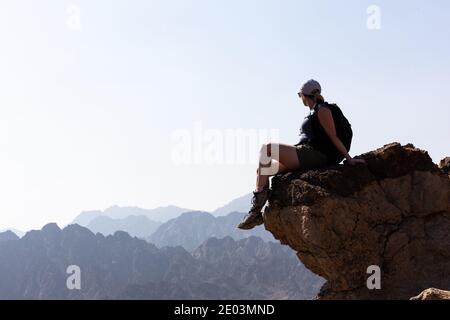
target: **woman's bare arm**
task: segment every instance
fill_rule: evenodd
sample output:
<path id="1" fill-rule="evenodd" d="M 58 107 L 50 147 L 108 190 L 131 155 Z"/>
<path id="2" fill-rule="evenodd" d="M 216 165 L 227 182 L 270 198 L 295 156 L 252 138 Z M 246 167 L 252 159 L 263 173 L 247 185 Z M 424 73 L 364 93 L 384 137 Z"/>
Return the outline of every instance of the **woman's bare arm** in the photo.
<path id="1" fill-rule="evenodd" d="M 319 121 L 322 126 L 329 137 L 338 150 L 345 158 L 350 164 L 365 163 L 364 159 L 353 159 L 349 154 L 346 148 L 341 141 L 337 135 L 333 117 L 331 111 L 327 108 L 320 108 L 318 111 L 318 115 Z"/>

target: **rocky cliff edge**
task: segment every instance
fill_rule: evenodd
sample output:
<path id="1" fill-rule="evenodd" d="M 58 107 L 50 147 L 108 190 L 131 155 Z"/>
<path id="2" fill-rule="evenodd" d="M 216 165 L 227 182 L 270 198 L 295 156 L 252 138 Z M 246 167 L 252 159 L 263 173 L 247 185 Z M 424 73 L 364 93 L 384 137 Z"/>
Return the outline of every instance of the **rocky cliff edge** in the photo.
<path id="1" fill-rule="evenodd" d="M 409 299 L 428 288 L 450 289 L 450 195 L 449 158 L 442 160 L 439 166 L 434 163 L 426 151 L 416 148 L 411 144 L 392 143 L 358 157 L 366 160 L 367 165 L 356 166 L 340 165 L 317 170 L 292 172 L 274 177 L 269 203 L 264 212 L 265 226 L 279 241 L 295 250 L 299 259 L 311 270 L 328 280 L 318 295 L 318 299 Z M 368 289 L 368 278 L 372 285 L 377 283 L 372 276 L 378 276 L 372 266 L 379 267 L 379 289 Z"/>

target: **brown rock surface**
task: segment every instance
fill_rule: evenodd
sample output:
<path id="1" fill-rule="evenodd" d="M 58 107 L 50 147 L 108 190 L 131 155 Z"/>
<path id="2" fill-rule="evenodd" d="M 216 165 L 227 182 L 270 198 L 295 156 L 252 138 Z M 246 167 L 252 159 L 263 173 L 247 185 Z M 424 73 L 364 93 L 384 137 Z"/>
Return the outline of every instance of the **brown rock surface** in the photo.
<path id="1" fill-rule="evenodd" d="M 446 157 L 440 161 L 440 165 L 438 166 L 442 169 L 441 170 L 448 174 L 450 174 L 450 157 Z"/>
<path id="2" fill-rule="evenodd" d="M 264 214 L 265 226 L 281 243 L 286 244 L 296 251 L 300 260 L 310 269 L 327 280 L 318 297 L 322 299 L 408 299 L 425 289 L 431 287 L 450 288 L 450 177 L 432 161 L 427 152 L 416 148 L 410 144 L 403 146 L 397 142 L 359 156 L 367 161 L 368 165 L 356 166 L 341 165 L 305 172 L 298 171 L 276 176 L 272 179 L 272 192 Z M 377 265 L 381 270 L 381 290 L 368 290 L 366 283 L 368 278 L 367 267 Z"/>
<path id="3" fill-rule="evenodd" d="M 439 289 L 434 288 L 430 288 L 426 290 L 425 290 L 420 294 L 417 296 L 410 299 L 411 300 L 450 300 L 450 291 L 439 290 Z"/>

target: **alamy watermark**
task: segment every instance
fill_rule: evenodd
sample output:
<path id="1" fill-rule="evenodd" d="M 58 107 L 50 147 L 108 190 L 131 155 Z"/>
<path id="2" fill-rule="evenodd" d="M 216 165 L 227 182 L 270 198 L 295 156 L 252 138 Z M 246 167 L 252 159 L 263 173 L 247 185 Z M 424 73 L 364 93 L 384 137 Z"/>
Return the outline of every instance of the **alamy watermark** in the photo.
<path id="1" fill-rule="evenodd" d="M 68 16 L 66 22 L 67 28 L 72 31 L 80 31 L 81 29 L 81 8 L 75 5 L 71 5 L 67 7 L 66 12 Z"/>
<path id="2" fill-rule="evenodd" d="M 171 135 L 171 144 L 172 142 L 171 155 L 172 163 L 176 165 L 247 165 L 245 164 L 258 165 L 259 162 L 265 167 L 261 170 L 267 170 L 266 174 L 271 174 L 276 171 L 277 162 L 271 162 L 271 159 L 278 159 L 279 129 L 253 129 L 231 128 L 224 129 L 206 128 L 205 129 L 201 121 L 195 121 L 191 129 L 178 129 L 173 131 Z M 274 143 L 270 149 L 270 155 L 267 151 L 268 142 Z"/>
<path id="3" fill-rule="evenodd" d="M 379 266 L 375 265 L 372 265 L 367 268 L 366 273 L 371 275 L 367 279 L 366 283 L 367 287 L 370 291 L 375 289 L 380 290 L 381 288 L 381 270 Z"/>
<path id="4" fill-rule="evenodd" d="M 66 286 L 68 290 L 81 290 L 81 270 L 79 266 L 75 265 L 71 265 L 67 267 L 66 272 L 69 275 L 66 281 Z"/>
<path id="5" fill-rule="evenodd" d="M 375 5 L 370 5 L 367 9 L 366 11 L 368 15 L 366 25 L 369 30 L 380 30 L 381 28 L 381 9 L 379 6 Z"/>

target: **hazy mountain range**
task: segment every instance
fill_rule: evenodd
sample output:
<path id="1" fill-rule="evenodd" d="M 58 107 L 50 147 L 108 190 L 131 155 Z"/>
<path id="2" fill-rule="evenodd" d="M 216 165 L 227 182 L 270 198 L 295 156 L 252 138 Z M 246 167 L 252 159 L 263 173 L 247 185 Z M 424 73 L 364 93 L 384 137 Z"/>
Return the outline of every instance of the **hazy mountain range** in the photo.
<path id="1" fill-rule="evenodd" d="M 236 239 L 240 239 L 252 235 L 256 235 L 268 240 L 273 240 L 272 236 L 260 228 L 245 232 L 238 230 L 236 226 L 248 210 L 251 202 L 251 193 L 234 200 L 210 213 L 191 210 L 174 206 L 160 207 L 153 209 L 144 209 L 137 207 L 127 207 L 113 206 L 105 210 L 85 211 L 80 214 L 73 220 L 72 224 L 78 224 L 88 228 L 95 233 L 99 232 L 106 236 L 118 231 L 124 231 L 133 236 L 149 240 L 159 246 L 172 245 L 181 245 L 188 250 L 192 250 L 208 238 L 213 236 L 222 237 L 229 235 Z"/>
<path id="2" fill-rule="evenodd" d="M 114 219 L 110 217 L 106 216 L 99 216 L 95 218 L 89 222 L 86 227 L 95 233 L 99 232 L 106 236 L 113 234 L 117 231 L 124 231 L 128 233 L 132 236 L 135 236 L 141 238 L 146 238 L 154 232 L 162 223 L 151 220 L 144 215 L 138 216 L 131 215 L 125 218 L 119 219 Z"/>
<path id="3" fill-rule="evenodd" d="M 229 214 L 231 212 L 248 212 L 251 206 L 251 201 L 253 194 L 250 193 L 240 197 L 233 200 L 227 204 L 213 211 L 212 214 L 215 216 L 221 216 Z"/>
<path id="4" fill-rule="evenodd" d="M 216 217 L 209 213 L 196 211 L 198 212 L 187 212 L 174 219 L 172 219 L 158 227 L 156 231 L 147 238 L 148 241 L 160 247 L 165 246 L 174 246 L 178 245 L 183 246 L 186 250 L 191 251 L 196 248 L 207 239 L 212 237 L 221 238 L 229 236 L 236 240 L 242 239 L 251 236 L 257 236 L 266 241 L 275 241 L 271 233 L 267 232 L 262 225 L 250 230 L 241 230 L 236 227 L 246 213 L 233 212 L 225 216 Z"/>
<path id="5" fill-rule="evenodd" d="M 29 232 L 20 239 L 0 234 L 0 280 L 0 299 L 193 299 L 261 299 L 288 298 L 293 299 L 312 298 L 324 280 L 311 273 L 302 266 L 291 249 L 276 243 L 266 242 L 259 238 L 252 237 L 236 241 L 229 237 L 221 239 L 210 238 L 191 254 L 182 247 L 165 247 L 160 249 L 146 241 L 130 237 L 126 232 L 117 232 L 112 236 L 96 235 L 86 228 L 76 225 L 70 225 L 62 230 L 55 224 L 48 224 L 42 230 Z M 66 285 L 67 275 L 66 270 L 69 265 L 78 265 L 81 271 L 81 290 L 69 290 Z"/>
<path id="6" fill-rule="evenodd" d="M 229 236 L 236 240 L 252 236 L 257 236 L 266 241 L 275 241 L 271 233 L 267 232 L 262 225 L 251 230 L 241 230 L 236 227 L 246 213 L 234 212 L 224 216 L 215 217 L 211 213 L 198 211 L 192 212 L 184 212 L 179 216 L 164 223 L 153 221 L 144 216 L 131 216 L 121 219 L 115 219 L 105 216 L 99 216 L 93 219 L 86 227 L 95 233 L 99 232 L 106 236 L 113 234 L 117 231 L 124 231 L 133 236 L 147 240 L 159 247 L 168 246 L 183 246 L 186 250 L 191 251 L 196 248 L 207 239 L 213 237 L 221 238 Z"/>
<path id="7" fill-rule="evenodd" d="M 116 205 L 103 210 L 82 211 L 70 224 L 76 224 L 87 227 L 95 233 L 99 232 L 105 235 L 110 235 L 117 231 L 124 231 L 133 236 L 141 238 L 152 239 L 152 234 L 161 226 L 161 230 L 154 236 L 153 240 L 162 245 L 182 244 L 187 242 L 180 239 L 176 240 L 170 240 L 166 237 L 172 230 L 179 229 L 179 224 L 186 222 L 186 217 L 174 222 L 173 219 L 180 217 L 183 213 L 194 212 L 200 212 L 193 210 L 179 207 L 171 205 L 152 209 L 145 209 L 137 207 L 121 207 Z M 199 236 L 199 240 L 189 245 L 191 249 L 206 239 L 205 235 L 213 236 L 218 235 L 230 235 L 236 239 L 240 239 L 245 234 L 237 230 L 231 231 L 232 226 L 238 223 L 239 221 L 248 210 L 251 202 L 251 193 L 238 198 L 202 217 L 202 219 L 198 219 L 198 214 L 190 214 L 195 221 L 192 225 L 210 224 L 207 231 L 197 230 L 203 234 Z M 234 212 L 233 217 L 229 217 L 223 221 L 218 220 L 216 224 L 213 219 L 215 217 L 227 216 L 230 212 Z M 0 231 L 1 232 L 9 230 L 21 237 L 26 233 L 12 228 L 8 228 Z M 218 230 L 221 222 L 230 230 L 226 232 Z M 266 237 L 265 233 L 257 231 L 255 235 Z M 242 212 L 241 217 L 235 212 Z M 168 225 L 163 224 L 170 221 Z M 214 223 L 215 227 L 211 226 Z"/>
<path id="8" fill-rule="evenodd" d="M 74 223 L 61 230 L 56 224 L 48 224 L 41 230 L 34 230 L 23 235 L 15 230 L 0 233 L 0 299 L 309 299 L 315 296 L 324 281 L 305 268 L 299 261 L 292 250 L 279 244 L 262 226 L 246 231 L 241 230 L 236 227 L 250 207 L 251 195 L 245 195 L 209 213 L 172 206 L 150 209 L 114 206 L 102 211 L 85 211 L 74 219 Z M 68 275 L 65 271 L 69 265 L 77 265 L 81 268 L 82 290 L 67 290 L 66 282 Z"/>
<path id="9" fill-rule="evenodd" d="M 93 220 L 98 217 L 103 216 L 109 217 L 113 219 L 123 219 L 132 216 L 145 216 L 150 220 L 157 222 L 166 222 L 171 219 L 175 218 L 185 212 L 191 212 L 196 210 L 178 207 L 173 205 L 151 209 L 145 209 L 137 207 L 121 207 L 116 205 L 102 211 L 102 210 L 85 211 L 81 213 L 73 220 L 72 224 L 78 224 L 82 226 L 86 226 Z M 231 212 L 248 212 L 251 205 L 251 200 L 252 194 L 247 194 L 234 200 L 211 212 L 215 216 L 221 216 L 229 214 Z"/>
<path id="10" fill-rule="evenodd" d="M 180 214 L 184 212 L 192 211 L 191 209 L 187 209 L 170 205 L 172 206 L 160 207 L 153 209 L 144 209 L 137 207 L 127 207 L 113 206 L 104 210 L 85 211 L 80 214 L 73 220 L 72 224 L 78 224 L 82 226 L 86 226 L 96 218 L 101 216 L 105 216 L 114 219 L 122 219 L 126 218 L 130 216 L 144 216 L 153 221 L 158 222 L 165 222 L 180 215 Z"/>

